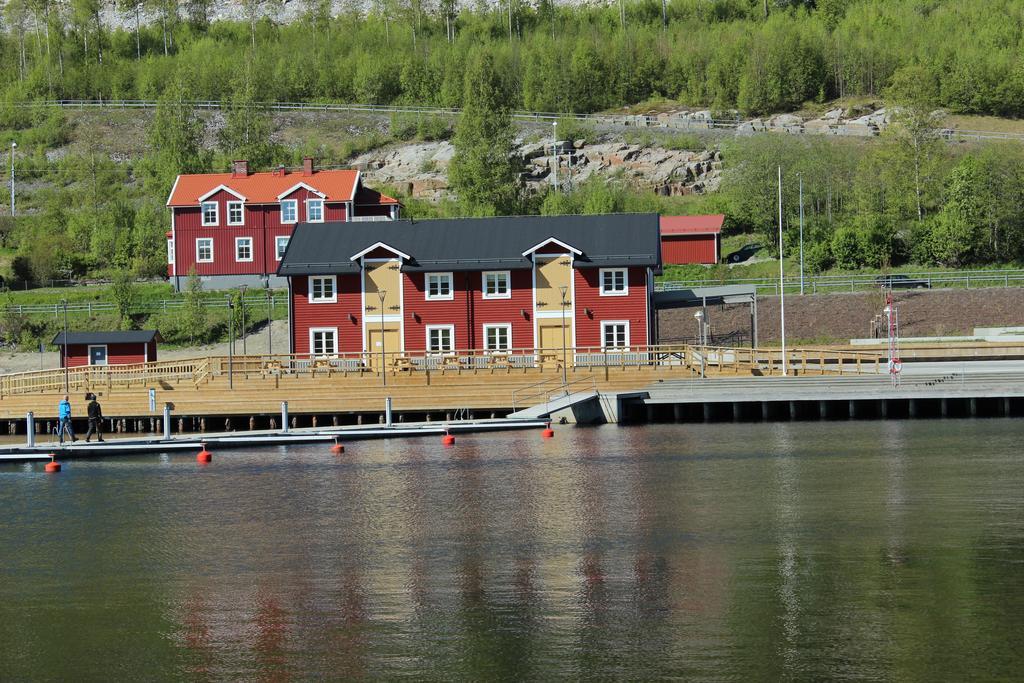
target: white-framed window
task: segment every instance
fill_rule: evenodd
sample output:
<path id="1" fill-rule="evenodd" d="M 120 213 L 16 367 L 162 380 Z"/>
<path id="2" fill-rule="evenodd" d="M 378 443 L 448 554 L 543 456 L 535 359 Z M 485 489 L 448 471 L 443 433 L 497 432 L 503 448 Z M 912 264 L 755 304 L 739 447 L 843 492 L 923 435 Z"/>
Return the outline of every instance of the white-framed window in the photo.
<path id="1" fill-rule="evenodd" d="M 446 273 L 430 273 L 426 274 L 426 300 L 453 300 L 453 275 L 450 271 Z"/>
<path id="2" fill-rule="evenodd" d="M 337 303 L 336 276 L 332 275 L 330 276 L 310 276 L 309 281 L 309 301 L 312 303 Z"/>
<path id="3" fill-rule="evenodd" d="M 309 199 L 307 202 L 307 222 L 319 223 L 324 221 L 324 199 Z"/>
<path id="4" fill-rule="evenodd" d="M 201 202 L 202 222 L 202 226 L 214 226 L 218 225 L 219 219 L 219 205 L 217 201 Z"/>
<path id="5" fill-rule="evenodd" d="M 175 264 L 175 251 L 174 247 L 175 243 L 173 238 L 167 239 L 167 255 L 169 264 Z"/>
<path id="6" fill-rule="evenodd" d="M 253 241 L 251 237 L 237 237 L 235 240 L 236 255 L 235 260 L 238 262 L 253 262 Z"/>
<path id="7" fill-rule="evenodd" d="M 229 201 L 227 204 L 227 224 L 230 226 L 240 226 L 244 224 L 244 203 L 240 201 Z"/>
<path id="8" fill-rule="evenodd" d="M 483 325 L 484 347 L 486 351 L 509 351 L 512 347 L 512 326 L 508 323 L 502 323 L 500 324 L 487 324 Z"/>
<path id="9" fill-rule="evenodd" d="M 628 277 L 626 268 L 610 268 L 606 269 L 600 269 L 600 296 L 623 296 L 628 295 Z"/>
<path id="10" fill-rule="evenodd" d="M 310 338 L 310 353 L 315 356 L 336 356 L 338 347 L 337 342 L 337 328 L 310 328 L 309 332 Z"/>
<path id="11" fill-rule="evenodd" d="M 281 210 L 281 223 L 286 224 L 293 224 L 298 222 L 298 201 L 294 199 L 289 200 L 282 200 L 280 204 Z"/>
<path id="12" fill-rule="evenodd" d="M 442 353 L 454 351 L 454 340 L 455 330 L 454 325 L 445 325 L 429 326 L 426 326 L 426 345 L 428 353 Z"/>
<path id="13" fill-rule="evenodd" d="M 196 261 L 200 263 L 206 263 L 213 262 L 214 258 L 214 244 L 212 238 L 196 238 Z"/>
<path id="14" fill-rule="evenodd" d="M 511 298 L 510 275 L 510 271 L 484 271 L 482 275 L 483 281 L 483 299 L 507 299 Z"/>
<path id="15" fill-rule="evenodd" d="M 276 237 L 275 241 L 276 251 L 276 261 L 281 261 L 289 243 L 290 236 L 283 235 Z"/>
<path id="16" fill-rule="evenodd" d="M 602 321 L 601 326 L 602 349 L 626 350 L 629 346 L 629 321 Z"/>

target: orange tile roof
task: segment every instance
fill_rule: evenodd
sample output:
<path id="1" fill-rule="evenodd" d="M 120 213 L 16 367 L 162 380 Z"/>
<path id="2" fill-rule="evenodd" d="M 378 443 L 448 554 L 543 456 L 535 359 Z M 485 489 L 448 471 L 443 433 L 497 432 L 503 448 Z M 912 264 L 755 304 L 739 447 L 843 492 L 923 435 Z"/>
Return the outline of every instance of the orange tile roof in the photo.
<path id="1" fill-rule="evenodd" d="M 361 185 L 355 200 L 356 205 L 396 205 L 400 203 L 397 199 L 391 197 L 383 194 L 376 190 Z"/>
<path id="2" fill-rule="evenodd" d="M 724 214 L 715 214 L 711 215 L 681 216 L 660 216 L 660 235 L 697 234 L 713 234 L 721 231 L 725 218 Z"/>
<path id="3" fill-rule="evenodd" d="M 234 178 L 232 173 L 198 174 L 179 175 L 166 206 L 194 206 L 201 202 L 199 198 L 222 185 L 240 195 L 250 204 L 277 203 L 279 195 L 301 183 L 307 185 L 324 194 L 327 201 L 353 201 L 360 172 L 353 170 L 319 170 L 308 176 L 299 171 L 289 171 L 282 175 L 275 172 L 260 172 Z"/>

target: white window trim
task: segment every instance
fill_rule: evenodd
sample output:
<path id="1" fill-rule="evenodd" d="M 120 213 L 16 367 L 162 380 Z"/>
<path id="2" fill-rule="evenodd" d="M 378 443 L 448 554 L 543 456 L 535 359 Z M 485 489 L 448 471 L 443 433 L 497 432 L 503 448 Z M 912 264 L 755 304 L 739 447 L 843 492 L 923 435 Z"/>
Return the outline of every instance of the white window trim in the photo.
<path id="1" fill-rule="evenodd" d="M 432 272 L 424 274 L 424 282 L 425 300 L 431 301 L 450 300 L 454 300 L 454 279 L 453 272 Z M 449 282 L 448 295 L 439 295 L 431 296 L 429 282 L 432 276 L 436 277 L 447 276 Z"/>
<path id="2" fill-rule="evenodd" d="M 455 352 L 455 325 L 451 324 L 445 325 L 429 325 L 425 326 L 425 345 L 426 353 L 431 354 L 443 354 Z M 450 348 L 442 350 L 431 350 L 430 343 L 431 331 L 447 329 L 450 334 Z"/>
<path id="3" fill-rule="evenodd" d="M 330 275 L 328 276 L 309 276 L 308 283 L 308 301 L 312 304 L 318 304 L 337 303 L 337 275 Z M 314 298 L 314 279 L 329 279 L 332 283 L 332 292 L 333 296 L 329 298 Z"/>
<path id="4" fill-rule="evenodd" d="M 241 226 L 245 224 L 245 216 L 244 211 L 245 209 L 244 202 L 240 201 L 227 201 L 227 226 Z M 231 219 L 231 213 L 233 205 L 239 207 L 241 214 L 241 219 L 234 223 Z"/>
<path id="5" fill-rule="evenodd" d="M 314 327 L 309 329 L 309 353 L 311 357 L 326 358 L 336 358 L 338 354 L 339 342 L 338 327 Z M 332 333 L 334 341 L 334 351 L 331 353 L 315 353 L 314 338 L 315 333 Z"/>
<path id="6" fill-rule="evenodd" d="M 512 323 L 491 323 L 482 325 L 483 345 L 486 353 L 504 353 L 509 351 L 513 348 L 512 327 Z M 508 344 L 507 348 L 501 349 L 491 349 L 487 348 L 488 336 L 488 330 L 491 328 L 503 328 L 507 330 L 507 334 Z"/>
<path id="7" fill-rule="evenodd" d="M 279 248 L 279 244 L 280 240 L 285 239 L 285 251 L 287 248 L 287 246 L 290 240 L 290 235 L 280 235 L 275 238 L 275 257 L 276 261 L 282 261 L 283 254 Z"/>
<path id="8" fill-rule="evenodd" d="M 219 202 L 215 201 L 205 201 L 200 203 L 201 217 L 201 225 L 204 227 L 210 227 L 219 225 Z M 214 208 L 214 219 L 211 223 L 206 220 L 206 211 L 205 207 L 211 204 Z"/>
<path id="9" fill-rule="evenodd" d="M 95 366 L 98 367 L 103 367 L 109 365 L 109 352 L 108 345 L 104 344 L 95 344 L 93 345 L 88 345 L 87 349 L 88 365 L 93 366 L 92 349 L 97 348 L 104 348 L 104 364 Z"/>
<path id="10" fill-rule="evenodd" d="M 252 237 L 244 236 L 235 238 L 235 262 L 253 262 L 254 258 L 254 241 Z M 239 244 L 244 241 L 248 241 L 249 245 L 249 258 L 239 258 L 238 254 L 239 250 Z"/>
<path id="11" fill-rule="evenodd" d="M 601 348 L 617 351 L 628 351 L 630 346 L 631 339 L 630 324 L 628 320 L 609 320 L 607 321 L 601 321 L 600 329 L 601 333 Z M 625 327 L 625 343 L 622 347 L 618 346 L 609 347 L 606 343 L 606 327 L 613 325 Z"/>
<path id="12" fill-rule="evenodd" d="M 298 207 L 298 199 L 284 199 L 280 201 L 280 206 L 281 224 L 296 224 L 299 222 Z M 286 204 L 290 204 L 294 205 L 295 220 L 286 221 L 284 217 L 285 213 L 284 208 Z"/>
<path id="13" fill-rule="evenodd" d="M 214 262 L 214 240 L 211 238 L 196 238 L 195 248 L 196 256 L 196 263 L 210 263 Z M 209 242 L 210 250 L 210 259 L 204 259 L 200 258 L 200 242 Z"/>
<path id="14" fill-rule="evenodd" d="M 481 276 L 482 278 L 481 284 L 483 293 L 482 298 L 487 300 L 504 299 L 510 299 L 512 295 L 511 280 L 511 271 L 505 270 L 503 271 L 483 271 Z M 503 294 L 487 294 L 487 275 L 503 275 L 506 279 L 506 292 Z"/>
<path id="15" fill-rule="evenodd" d="M 324 198 L 308 198 L 306 201 L 306 212 L 307 222 L 314 223 L 321 223 L 325 222 L 326 204 Z M 310 218 L 310 208 L 309 210 L 310 203 L 318 202 L 320 205 L 320 220 L 314 220 Z"/>
<path id="16" fill-rule="evenodd" d="M 168 251 L 168 264 L 174 265 L 175 261 L 175 241 L 173 237 L 167 239 Z"/>
<path id="17" fill-rule="evenodd" d="M 629 274 L 627 268 L 603 268 L 599 270 L 599 296 L 628 296 L 629 292 Z M 622 291 L 608 290 L 605 289 L 605 273 L 623 272 L 624 289 Z"/>

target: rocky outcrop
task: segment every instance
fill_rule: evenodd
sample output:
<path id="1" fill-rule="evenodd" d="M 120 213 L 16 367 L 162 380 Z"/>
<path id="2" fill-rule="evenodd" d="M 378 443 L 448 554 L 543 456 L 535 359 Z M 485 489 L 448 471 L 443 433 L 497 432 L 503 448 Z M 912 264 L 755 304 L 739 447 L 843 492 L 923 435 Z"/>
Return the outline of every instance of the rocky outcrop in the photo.
<path id="1" fill-rule="evenodd" d="M 551 143 L 532 142 L 520 144 L 519 151 L 524 163 L 523 177 L 528 191 L 541 191 L 555 182 L 555 166 L 559 187 L 570 189 L 594 177 L 615 178 L 639 188 L 647 189 L 665 195 L 699 194 L 717 189 L 720 180 L 721 154 L 716 151 L 683 151 L 615 142 L 588 144 L 585 140 L 559 141 L 553 151 Z M 414 197 L 436 201 L 448 195 L 447 169 L 455 150 L 450 141 L 416 143 L 372 151 L 357 157 L 352 164 L 361 171 L 368 185 L 396 187 Z"/>

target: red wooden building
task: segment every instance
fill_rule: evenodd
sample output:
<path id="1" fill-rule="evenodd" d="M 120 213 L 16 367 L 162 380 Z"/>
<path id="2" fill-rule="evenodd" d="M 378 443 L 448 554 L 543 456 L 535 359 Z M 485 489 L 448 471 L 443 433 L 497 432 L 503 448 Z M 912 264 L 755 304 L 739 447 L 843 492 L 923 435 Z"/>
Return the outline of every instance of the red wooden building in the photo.
<path id="1" fill-rule="evenodd" d="M 51 343 L 58 347 L 60 355 L 60 367 L 74 367 L 92 365 L 130 364 L 157 361 L 157 342 L 162 340 L 156 330 L 136 331 L 82 332 L 68 332 L 65 345 L 65 336 L 63 332 L 57 334 Z"/>
<path id="2" fill-rule="evenodd" d="M 312 158 L 306 158 L 301 172 L 280 168 L 272 172 L 250 173 L 247 162 L 237 160 L 231 173 L 179 175 L 167 203 L 171 211 L 171 229 L 168 233 L 168 276 L 178 291 L 193 268 L 208 288 L 227 288 L 245 284 L 252 286 L 285 285 L 274 276 L 295 225 L 303 222 L 333 224 L 339 229 L 351 229 L 343 223 L 357 221 L 397 219 L 400 208 L 398 201 L 362 185 L 359 172 L 355 170 L 316 170 Z"/>
<path id="3" fill-rule="evenodd" d="M 681 216 L 661 216 L 660 221 L 660 230 L 664 263 L 668 265 L 689 264 L 717 264 L 721 257 L 721 231 L 725 216 L 721 214 L 713 215 Z"/>
<path id="4" fill-rule="evenodd" d="M 370 363 L 380 351 L 442 354 L 456 350 L 511 351 L 519 349 L 555 351 L 563 348 L 622 349 L 651 344 L 653 279 L 661 265 L 658 219 L 653 213 L 598 216 L 541 216 L 389 222 L 375 225 L 372 231 L 343 230 L 332 224 L 301 224 L 297 229 L 277 273 L 289 279 L 292 353 L 330 356 L 340 353 L 367 353 Z"/>

